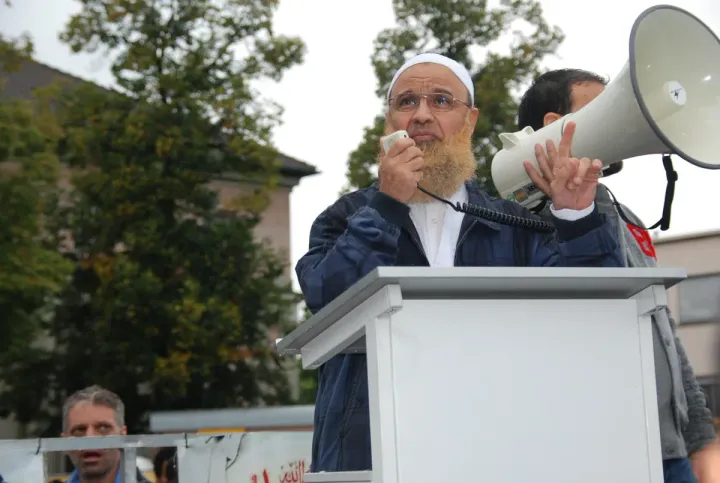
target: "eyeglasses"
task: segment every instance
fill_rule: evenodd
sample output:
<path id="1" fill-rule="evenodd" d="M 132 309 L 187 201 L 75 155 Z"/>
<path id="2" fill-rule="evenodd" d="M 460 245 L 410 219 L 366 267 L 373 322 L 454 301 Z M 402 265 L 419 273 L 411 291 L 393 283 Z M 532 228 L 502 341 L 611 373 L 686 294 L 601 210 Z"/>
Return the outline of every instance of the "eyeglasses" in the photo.
<path id="1" fill-rule="evenodd" d="M 404 93 L 389 99 L 389 105 L 391 109 L 401 112 L 407 112 L 416 110 L 419 106 L 422 98 L 426 99 L 431 110 L 438 112 L 446 112 L 452 110 L 457 102 L 458 103 L 470 108 L 469 104 L 456 98 L 451 95 L 444 93 Z"/>

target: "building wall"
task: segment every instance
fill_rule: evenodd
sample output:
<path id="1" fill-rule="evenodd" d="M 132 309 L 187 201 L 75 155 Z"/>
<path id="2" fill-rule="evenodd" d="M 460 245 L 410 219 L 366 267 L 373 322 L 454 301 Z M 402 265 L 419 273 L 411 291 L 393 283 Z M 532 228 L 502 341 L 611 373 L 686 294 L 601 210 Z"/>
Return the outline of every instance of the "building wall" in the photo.
<path id="1" fill-rule="evenodd" d="M 12 439 L 18 437 L 21 429 L 20 425 L 12 418 L 5 419 L 0 419 L 0 439 Z"/>
<path id="2" fill-rule="evenodd" d="M 269 205 L 263 212 L 261 221 L 255 231 L 257 240 L 267 240 L 275 249 L 280 251 L 289 264 L 291 243 L 290 236 L 290 200 L 291 186 L 279 186 L 271 195 Z M 218 193 L 220 205 L 225 208 L 231 208 L 235 200 L 251 188 L 236 181 L 215 181 L 210 184 Z"/>
<path id="3" fill-rule="evenodd" d="M 669 290 L 669 301 L 671 309 L 678 325 L 678 334 L 685 349 L 696 377 L 704 390 L 708 401 L 708 406 L 713 412 L 715 418 L 720 418 L 720 231 L 680 237 L 674 237 L 656 241 L 656 250 L 660 266 L 684 268 L 687 272 L 689 278 Z"/>
<path id="4" fill-rule="evenodd" d="M 718 343 L 720 336 L 720 293 L 714 290 L 720 279 L 720 232 L 708 234 L 674 238 L 656 241 L 656 249 L 659 265 L 663 267 L 677 267 L 687 269 L 688 280 L 669 290 L 670 307 L 678 324 L 678 332 L 697 376 L 702 378 L 718 376 L 718 362 L 720 358 L 718 351 Z M 695 313 L 700 309 L 712 314 L 710 319 Z M 695 315 L 702 316 L 697 321 Z"/>

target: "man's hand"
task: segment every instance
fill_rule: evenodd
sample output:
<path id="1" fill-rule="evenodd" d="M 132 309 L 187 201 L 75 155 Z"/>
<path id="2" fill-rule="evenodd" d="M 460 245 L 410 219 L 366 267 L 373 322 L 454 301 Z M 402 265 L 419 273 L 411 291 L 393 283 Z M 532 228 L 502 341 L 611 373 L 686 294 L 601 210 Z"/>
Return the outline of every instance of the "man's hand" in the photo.
<path id="1" fill-rule="evenodd" d="M 536 186 L 551 199 L 556 210 L 563 209 L 581 210 L 589 207 L 595 200 L 597 186 L 603 166 L 601 160 L 579 159 L 571 156 L 571 146 L 576 124 L 570 121 L 565 128 L 558 150 L 550 139 L 546 143 L 547 153 L 541 144 L 535 146 L 536 156 L 540 170 L 539 174 L 530 161 L 526 161 L 524 165 L 529 176 Z"/>
<path id="2" fill-rule="evenodd" d="M 702 449 L 696 452 L 690 457 L 694 473 L 699 483 L 720 483 L 720 440 L 716 440 L 715 442 L 711 443 Z"/>
<path id="3" fill-rule="evenodd" d="M 421 170 L 424 164 L 423 153 L 415 144 L 414 140 L 410 138 L 404 138 L 395 142 L 387 153 L 383 153 L 379 168 L 379 191 L 403 203 L 408 203 L 416 191 L 418 182 L 422 180 L 423 174 Z"/>

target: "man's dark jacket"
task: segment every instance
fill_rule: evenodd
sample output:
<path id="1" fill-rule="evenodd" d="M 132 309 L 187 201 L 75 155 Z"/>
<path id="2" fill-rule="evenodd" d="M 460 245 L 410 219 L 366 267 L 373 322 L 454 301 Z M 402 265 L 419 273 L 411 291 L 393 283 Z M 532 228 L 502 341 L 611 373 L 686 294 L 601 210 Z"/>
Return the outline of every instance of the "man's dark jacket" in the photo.
<path id="1" fill-rule="evenodd" d="M 383 266 L 429 266 L 416 230 L 409 217 L 409 207 L 378 191 L 377 184 L 368 188 L 345 195 L 320 215 L 312 225 L 308 252 L 297 262 L 296 271 L 307 306 L 314 314 L 375 268 Z M 504 225 L 466 215 L 463 220 L 456 249 L 455 266 L 556 266 L 619 267 L 625 265 L 615 232 L 596 209 L 589 215 L 575 222 L 553 219 L 558 231 L 554 236 Z M 347 471 L 372 469 L 371 459 L 366 356 L 362 355 L 337 355 L 318 369 L 319 383 L 315 411 L 311 471 Z M 516 203 L 492 198 L 480 190 L 473 181 L 466 184 L 470 203 L 512 215 L 539 219 Z"/>

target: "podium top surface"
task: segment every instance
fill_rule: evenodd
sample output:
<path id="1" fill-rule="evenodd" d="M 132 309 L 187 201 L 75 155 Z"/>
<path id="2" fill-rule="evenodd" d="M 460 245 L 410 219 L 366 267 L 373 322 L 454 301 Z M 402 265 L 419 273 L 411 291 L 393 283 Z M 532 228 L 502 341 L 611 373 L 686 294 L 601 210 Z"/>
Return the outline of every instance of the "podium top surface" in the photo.
<path id="1" fill-rule="evenodd" d="M 653 285 L 662 285 L 667 289 L 687 278 L 686 270 L 678 268 L 632 268 L 530 267 L 379 267 L 368 274 L 325 307 L 300 325 L 276 345 L 280 352 L 295 351 L 359 305 L 378 290 L 389 285 L 400 285 L 403 299 L 599 299 L 627 299 Z"/>

